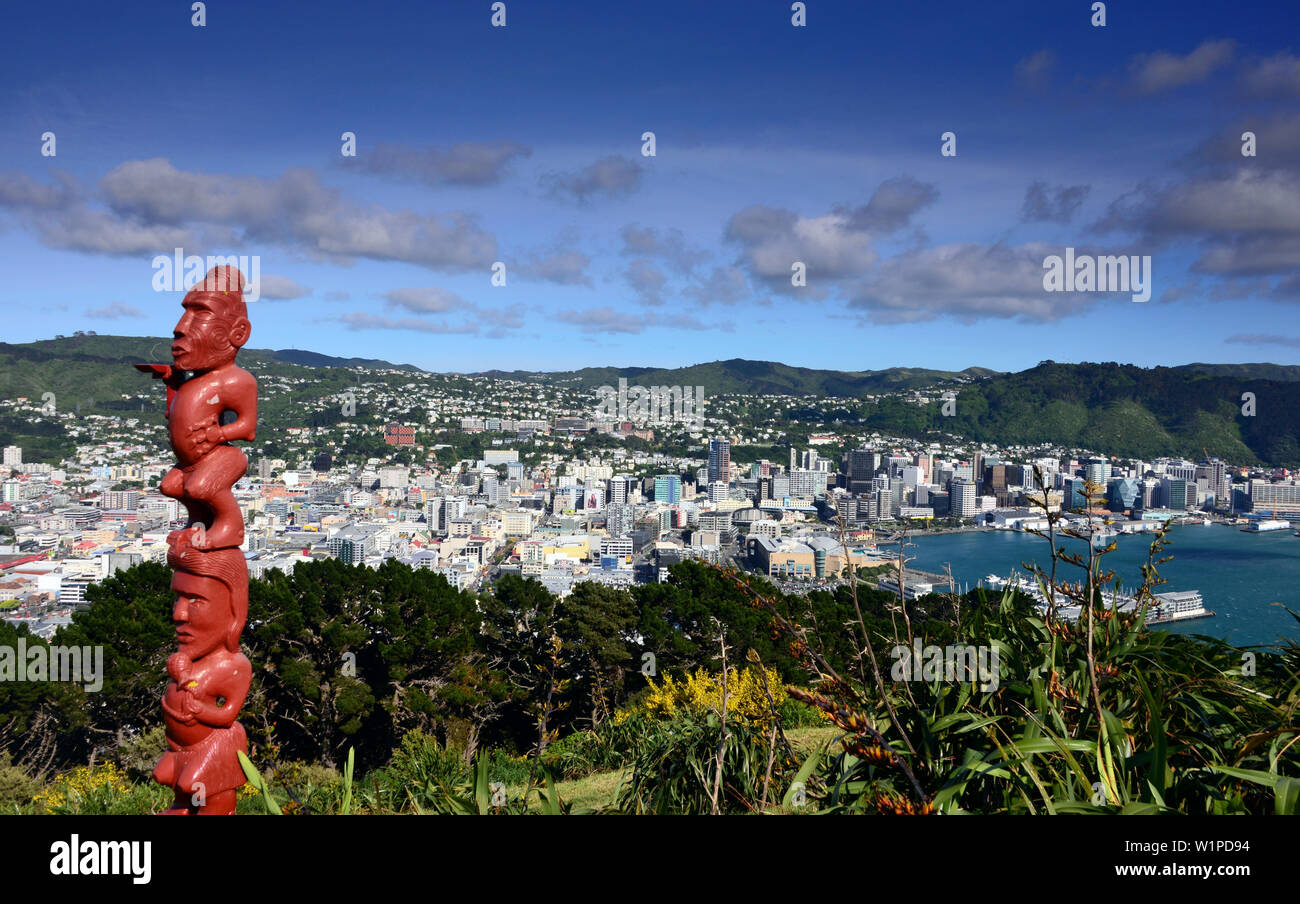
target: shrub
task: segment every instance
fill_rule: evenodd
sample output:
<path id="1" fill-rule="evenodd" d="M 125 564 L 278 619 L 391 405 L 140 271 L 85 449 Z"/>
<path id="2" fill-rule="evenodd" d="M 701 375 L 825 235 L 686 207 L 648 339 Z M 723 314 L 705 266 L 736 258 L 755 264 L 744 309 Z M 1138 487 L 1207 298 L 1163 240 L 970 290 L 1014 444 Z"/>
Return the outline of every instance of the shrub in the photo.
<path id="1" fill-rule="evenodd" d="M 831 724 L 828 718 L 818 708 L 793 698 L 787 698 L 781 705 L 779 709 L 783 728 L 787 729 L 825 727 Z"/>
<path id="2" fill-rule="evenodd" d="M 522 785 L 527 784 L 533 771 L 532 766 L 527 757 L 513 755 L 500 748 L 493 748 L 486 751 L 483 755 L 487 761 L 490 782 L 499 782 L 506 785 Z"/>
<path id="3" fill-rule="evenodd" d="M 441 797 L 447 788 L 459 786 L 469 781 L 470 773 L 461 755 L 440 745 L 436 739 L 418 730 L 412 730 L 405 735 L 388 765 L 371 773 L 362 784 L 374 807 L 394 811 L 410 810 L 412 801 L 422 807 Z"/>
<path id="4" fill-rule="evenodd" d="M 666 673 L 658 684 L 652 682 L 642 705 L 647 715 L 670 720 L 681 713 L 700 715 L 709 711 L 722 712 L 722 677 L 700 668 L 678 680 Z M 787 695 L 783 680 L 774 669 L 766 669 L 766 684 L 763 673 L 756 667 L 746 666 L 743 670 L 731 668 L 727 674 L 727 718 L 742 720 L 761 726 L 771 724 L 774 702 L 778 712 Z"/>
<path id="5" fill-rule="evenodd" d="M 105 762 L 95 767 L 82 766 L 57 777 L 52 783 L 32 797 L 38 812 L 65 815 L 140 815 L 156 812 L 166 807 L 173 800 L 171 791 L 153 783 L 133 785 L 121 768 L 112 762 Z"/>
<path id="6" fill-rule="evenodd" d="M 164 727 L 160 725 L 144 733 L 124 738 L 119 742 L 114 753 L 114 760 L 125 772 L 130 779 L 139 783 L 152 781 L 152 773 L 167 748 L 166 736 Z"/>
<path id="7" fill-rule="evenodd" d="M 12 764 L 9 752 L 0 752 L 0 808 L 8 810 L 27 805 L 40 790 L 41 786 L 39 782 L 27 775 L 23 769 Z"/>
<path id="8" fill-rule="evenodd" d="M 722 813 L 743 813 L 760 811 L 769 755 L 769 733 L 749 722 L 728 723 L 724 744 L 721 721 L 715 713 L 697 714 L 685 712 L 670 721 L 660 723 L 647 733 L 632 760 L 632 777 L 619 798 L 619 807 L 627 812 L 662 814 L 708 814 L 712 809 L 711 793 L 715 778 L 718 748 L 723 747 L 723 768 L 718 807 Z M 770 806 L 778 802 L 795 765 L 777 746 L 766 801 Z"/>

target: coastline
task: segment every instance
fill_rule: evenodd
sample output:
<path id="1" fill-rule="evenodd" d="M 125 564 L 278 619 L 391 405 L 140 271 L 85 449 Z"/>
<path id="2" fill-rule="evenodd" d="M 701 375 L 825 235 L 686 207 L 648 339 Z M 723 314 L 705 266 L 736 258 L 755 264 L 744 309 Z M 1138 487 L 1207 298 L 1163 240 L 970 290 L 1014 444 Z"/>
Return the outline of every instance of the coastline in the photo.
<path id="1" fill-rule="evenodd" d="M 1209 634 L 1237 644 L 1276 644 L 1280 639 L 1300 637 L 1300 630 L 1285 608 L 1297 609 L 1295 587 L 1300 585 L 1300 541 L 1289 531 L 1246 533 L 1219 519 L 1206 526 L 1199 521 L 1171 524 L 1164 555 L 1173 559 L 1158 566 L 1162 583 L 1157 591 L 1196 590 L 1203 594 L 1205 609 L 1215 612 L 1215 617 L 1162 622 L 1160 628 L 1181 633 Z M 1043 563 L 1048 555 L 1045 539 L 1017 530 L 984 529 L 941 534 L 935 531 L 932 539 L 908 537 L 908 554 L 917 556 L 911 567 L 937 573 L 948 567 L 962 587 L 975 587 L 988 574 L 1026 573 L 1025 561 Z M 1119 538 L 1117 549 L 1106 556 L 1107 567 L 1119 574 L 1123 587 L 1135 587 L 1148 557 L 1150 538 L 1139 533 Z M 999 537 L 971 538 L 960 535 L 973 533 L 994 534 Z"/>

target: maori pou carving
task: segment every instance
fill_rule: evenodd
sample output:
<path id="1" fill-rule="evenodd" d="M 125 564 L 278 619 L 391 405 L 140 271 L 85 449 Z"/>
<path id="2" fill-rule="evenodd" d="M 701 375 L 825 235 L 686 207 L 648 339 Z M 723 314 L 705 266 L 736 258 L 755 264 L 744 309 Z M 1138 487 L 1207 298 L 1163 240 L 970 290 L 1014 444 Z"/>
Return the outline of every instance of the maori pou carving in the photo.
<path id="1" fill-rule="evenodd" d="M 154 771 L 154 780 L 175 790 L 175 799 L 167 814 L 233 814 L 238 789 L 246 782 L 236 752 L 247 750 L 247 738 L 237 716 L 250 687 L 251 665 L 238 646 L 248 609 L 248 571 L 241 550 L 245 522 L 231 489 L 247 470 L 247 457 L 229 441 L 254 439 L 257 417 L 257 383 L 252 375 L 235 365 L 236 352 L 248 341 L 251 328 L 243 295 L 243 275 L 235 267 L 215 267 L 183 297 L 184 312 L 174 331 L 173 364 L 136 364 L 136 368 L 165 382 L 170 442 L 178 462 L 161 481 L 161 493 L 184 502 L 188 515 L 187 528 L 170 533 L 168 563 L 175 571 L 172 583 L 178 650 L 166 663 L 170 679 L 161 701 L 168 748 Z"/>

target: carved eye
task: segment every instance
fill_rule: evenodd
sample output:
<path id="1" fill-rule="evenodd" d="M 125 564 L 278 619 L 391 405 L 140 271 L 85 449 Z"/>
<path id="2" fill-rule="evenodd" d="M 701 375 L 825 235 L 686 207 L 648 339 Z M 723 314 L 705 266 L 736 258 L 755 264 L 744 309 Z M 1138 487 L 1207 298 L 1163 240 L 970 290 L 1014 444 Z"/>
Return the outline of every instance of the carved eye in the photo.
<path id="1" fill-rule="evenodd" d="M 226 698 L 223 696 L 218 696 L 216 700 L 217 707 L 224 707 L 227 702 Z"/>

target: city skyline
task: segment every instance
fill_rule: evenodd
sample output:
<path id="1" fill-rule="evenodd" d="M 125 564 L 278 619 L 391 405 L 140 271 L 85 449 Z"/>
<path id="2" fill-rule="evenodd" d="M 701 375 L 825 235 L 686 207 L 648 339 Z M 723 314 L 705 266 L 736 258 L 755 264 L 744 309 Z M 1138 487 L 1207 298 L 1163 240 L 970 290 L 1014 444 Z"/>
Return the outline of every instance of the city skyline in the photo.
<path id="1" fill-rule="evenodd" d="M 949 3 L 920 23 L 897 11 L 807 6 L 807 27 L 794 27 L 788 3 L 761 10 L 735 3 L 668 13 L 580 4 L 561 14 L 514 2 L 504 28 L 493 28 L 489 6 L 350 18 L 329 6 L 306 14 L 270 3 L 252 20 L 212 7 L 202 28 L 182 14 L 84 8 L 87 25 L 111 15 L 119 43 L 110 59 L 97 52 L 95 26 L 71 33 L 55 48 L 21 40 L 0 68 L 16 88 L 1 104 L 13 127 L 0 136 L 0 221 L 11 278 L 3 300 L 29 314 L 6 328 L 6 341 L 30 341 L 76 330 L 167 336 L 179 294 L 153 291 L 158 255 L 257 255 L 262 280 L 251 345 L 408 362 L 432 371 L 565 370 L 586 366 L 680 366 L 735 357 L 846 371 L 908 366 L 1021 370 L 1041 361 L 1124 360 L 1147 367 L 1200 361 L 1300 363 L 1300 331 L 1291 326 L 1300 291 L 1300 117 L 1287 105 L 1300 95 L 1300 62 L 1276 28 L 1241 14 L 1241 6 L 1152 4 L 1138 22 L 1112 3 L 1105 27 L 1092 26 L 1088 9 L 1023 8 L 1014 16 Z M 1068 253 L 1149 257 L 1147 303 L 1126 292 L 1044 292 L 1044 260 Z M 15 31 L 43 29 L 54 12 L 25 11 Z M 1081 337 L 1125 336 L 1118 351 L 1101 350 Z M 792 264 L 806 265 L 807 286 L 791 286 Z M 343 133 L 355 134 L 356 157 L 342 157 Z M 1254 133 L 1256 157 L 1241 156 L 1246 128 Z M 955 135 L 956 157 L 941 155 L 945 132 Z M 491 285 L 495 263 L 505 264 L 506 286 Z M 217 59 L 220 79 L 190 60 Z M 655 133 L 655 157 L 643 156 L 645 132 Z M 391 50 L 379 65 L 370 51 L 379 43 Z M 57 156 L 41 156 L 48 130 Z"/>

